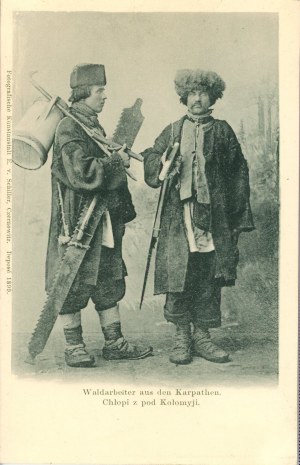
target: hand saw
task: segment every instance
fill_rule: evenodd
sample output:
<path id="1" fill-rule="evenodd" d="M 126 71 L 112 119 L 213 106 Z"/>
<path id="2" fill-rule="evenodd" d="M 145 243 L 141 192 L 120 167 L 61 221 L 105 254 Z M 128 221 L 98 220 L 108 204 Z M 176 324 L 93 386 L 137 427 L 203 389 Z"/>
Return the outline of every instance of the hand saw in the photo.
<path id="1" fill-rule="evenodd" d="M 29 363 L 33 363 L 36 356 L 41 353 L 45 346 L 53 328 L 58 315 L 66 299 L 91 242 L 97 227 L 106 208 L 105 202 L 101 199 L 94 195 L 93 199 L 86 202 L 71 240 L 68 245 L 52 284 L 45 303 L 35 328 L 32 334 L 28 345 L 29 357 L 26 361 Z"/>
<path id="2" fill-rule="evenodd" d="M 144 120 L 144 117 L 141 112 L 141 106 L 143 102 L 142 98 L 137 98 L 133 106 L 132 107 L 123 109 L 118 123 L 112 138 L 113 142 L 122 145 L 125 143 L 130 150 L 132 146 Z"/>
<path id="3" fill-rule="evenodd" d="M 29 357 L 27 362 L 32 363 L 37 355 L 42 352 L 45 346 L 53 328 L 58 315 L 67 297 L 94 234 L 105 208 L 100 200 L 95 196 L 89 205 L 86 205 L 80 217 L 78 225 L 62 259 L 39 319 L 29 342 Z M 131 148 L 144 119 L 140 111 L 142 99 L 137 99 L 134 105 L 130 108 L 125 108 L 122 113 L 113 137 L 113 142 L 115 146 L 126 143 L 129 148 Z M 34 83 L 40 91 L 49 97 L 48 93 Z M 89 233 L 84 235 L 84 231 L 88 224 L 89 228 Z M 94 135 L 87 133 L 92 137 Z"/>

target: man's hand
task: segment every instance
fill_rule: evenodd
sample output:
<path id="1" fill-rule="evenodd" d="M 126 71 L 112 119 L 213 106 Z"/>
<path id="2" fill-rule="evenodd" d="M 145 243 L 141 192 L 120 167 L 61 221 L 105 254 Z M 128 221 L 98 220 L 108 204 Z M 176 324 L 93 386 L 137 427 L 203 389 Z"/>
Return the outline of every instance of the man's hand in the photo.
<path id="1" fill-rule="evenodd" d="M 125 168 L 129 168 L 130 166 L 130 159 L 129 155 L 125 151 L 127 147 L 126 144 L 122 144 L 124 145 L 118 150 L 118 153 L 121 157 L 123 161 L 124 166 Z"/>

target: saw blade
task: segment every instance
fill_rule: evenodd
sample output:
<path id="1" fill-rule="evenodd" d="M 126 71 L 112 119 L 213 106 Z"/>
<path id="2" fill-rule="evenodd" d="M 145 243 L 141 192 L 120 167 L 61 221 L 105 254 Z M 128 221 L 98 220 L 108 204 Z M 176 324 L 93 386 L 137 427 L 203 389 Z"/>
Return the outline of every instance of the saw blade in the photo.
<path id="1" fill-rule="evenodd" d="M 118 123 L 112 138 L 113 142 L 115 142 L 121 145 L 126 144 L 128 148 L 132 147 L 138 133 L 144 120 L 144 117 L 141 112 L 141 106 L 143 102 L 142 98 L 137 98 L 133 106 L 129 108 L 125 108 L 122 112 Z"/>
<path id="2" fill-rule="evenodd" d="M 88 234 L 85 234 L 83 239 L 78 246 L 69 245 L 66 250 L 54 279 L 43 308 L 35 328 L 31 336 L 28 346 L 30 357 L 27 361 L 32 364 L 35 357 L 42 352 L 47 342 L 56 321 L 58 315 L 66 299 L 90 244 L 102 216 L 106 207 L 103 202 L 99 201 L 95 208 L 94 213 L 90 219 Z M 78 230 L 78 228 L 85 217 L 91 202 L 87 202 L 83 209 L 79 220 L 70 244 L 75 243 Z"/>

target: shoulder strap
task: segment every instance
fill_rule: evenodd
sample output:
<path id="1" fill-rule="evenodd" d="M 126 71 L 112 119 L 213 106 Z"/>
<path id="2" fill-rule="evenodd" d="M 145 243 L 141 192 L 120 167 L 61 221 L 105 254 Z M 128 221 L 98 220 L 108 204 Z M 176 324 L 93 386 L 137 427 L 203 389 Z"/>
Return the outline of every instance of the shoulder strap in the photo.
<path id="1" fill-rule="evenodd" d="M 57 137 L 58 129 L 60 126 L 63 120 L 64 121 L 67 117 L 68 116 L 64 116 L 59 122 L 56 127 L 55 134 L 54 142 L 57 143 Z"/>

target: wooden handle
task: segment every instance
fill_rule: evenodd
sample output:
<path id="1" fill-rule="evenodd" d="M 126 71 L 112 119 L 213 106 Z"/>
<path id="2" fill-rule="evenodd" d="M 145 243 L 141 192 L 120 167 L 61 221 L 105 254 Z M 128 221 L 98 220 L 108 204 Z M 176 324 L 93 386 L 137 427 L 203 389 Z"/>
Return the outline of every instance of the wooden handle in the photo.
<path id="1" fill-rule="evenodd" d="M 79 230 L 76 238 L 78 241 L 82 239 L 84 232 L 85 229 L 92 214 L 97 202 L 97 196 L 94 196 L 89 206 L 86 214 L 79 228 Z"/>
<path id="2" fill-rule="evenodd" d="M 179 148 L 179 143 L 177 142 L 175 142 L 173 148 L 161 171 L 159 175 L 159 179 L 160 181 L 164 181 L 173 163 L 175 157 Z"/>

